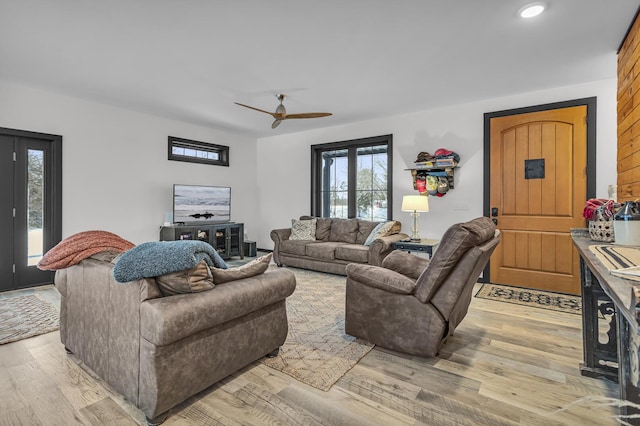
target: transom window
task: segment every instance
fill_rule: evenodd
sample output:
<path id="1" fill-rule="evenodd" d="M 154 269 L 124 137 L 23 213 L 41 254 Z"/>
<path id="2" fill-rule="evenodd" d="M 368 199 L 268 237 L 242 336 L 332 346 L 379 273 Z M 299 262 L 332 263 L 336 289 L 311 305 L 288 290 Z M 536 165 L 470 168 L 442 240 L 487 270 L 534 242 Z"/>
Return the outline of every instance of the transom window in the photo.
<path id="1" fill-rule="evenodd" d="M 391 180 L 392 150 L 392 134 L 374 137 L 312 146 L 312 215 L 320 217 L 359 218 L 375 221 L 392 220 L 392 184 Z"/>
<path id="2" fill-rule="evenodd" d="M 168 159 L 171 160 L 210 164 L 216 165 L 229 166 L 229 147 L 227 146 L 208 143 L 169 136 L 168 139 Z"/>

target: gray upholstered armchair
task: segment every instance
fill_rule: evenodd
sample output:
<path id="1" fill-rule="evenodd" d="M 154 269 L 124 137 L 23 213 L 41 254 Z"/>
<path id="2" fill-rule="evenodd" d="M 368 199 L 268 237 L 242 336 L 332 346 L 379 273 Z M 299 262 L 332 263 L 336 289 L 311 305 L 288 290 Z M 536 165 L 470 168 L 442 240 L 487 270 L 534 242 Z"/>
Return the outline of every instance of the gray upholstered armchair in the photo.
<path id="1" fill-rule="evenodd" d="M 431 260 L 395 250 L 384 259 L 381 266 L 349 264 L 347 268 L 345 332 L 385 348 L 409 354 L 427 357 L 436 355 L 447 337 L 451 335 L 466 314 L 471 300 L 473 287 L 490 258 L 491 254 L 499 242 L 499 232 L 489 218 L 481 217 L 465 223 L 455 224 L 447 230 Z"/>

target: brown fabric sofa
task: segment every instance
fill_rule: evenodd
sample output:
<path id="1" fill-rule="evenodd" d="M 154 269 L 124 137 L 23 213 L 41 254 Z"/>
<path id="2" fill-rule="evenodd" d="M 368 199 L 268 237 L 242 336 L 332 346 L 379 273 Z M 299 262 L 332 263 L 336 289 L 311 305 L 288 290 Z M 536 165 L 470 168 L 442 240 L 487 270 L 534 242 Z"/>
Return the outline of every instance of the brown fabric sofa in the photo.
<path id="1" fill-rule="evenodd" d="M 345 329 L 347 334 L 363 339 L 385 348 L 413 355 L 428 357 L 435 356 L 447 337 L 451 335 L 467 313 L 472 296 L 473 287 L 499 241 L 499 232 L 489 218 L 482 217 L 467 222 L 454 225 L 447 230 L 431 260 L 415 256 L 405 252 L 395 251 L 384 260 L 381 267 L 366 265 L 351 264 L 347 266 Z"/>
<path id="2" fill-rule="evenodd" d="M 56 272 L 55 284 L 61 295 L 60 336 L 65 347 L 112 387 L 144 412 L 150 424 L 162 422 L 170 409 L 246 365 L 277 350 L 285 341 L 288 330 L 285 299 L 294 292 L 296 282 L 293 273 L 287 269 L 270 268 L 263 274 L 218 285 L 208 291 L 163 297 L 155 279 L 144 279 L 123 284 L 113 279 L 113 264 L 99 258 L 88 258 L 76 265 Z"/>
<path id="3" fill-rule="evenodd" d="M 376 239 L 370 246 L 363 245 L 371 232 L 380 222 L 373 222 L 360 219 L 317 218 L 315 240 L 290 240 L 291 228 L 272 230 L 270 236 L 274 242 L 273 257 L 274 262 L 279 266 L 285 265 L 335 274 L 346 275 L 346 266 L 350 263 L 356 263 L 374 265 L 380 265 L 382 261 L 392 250 L 391 243 L 408 238 L 406 234 L 400 232 L 401 223 L 397 222 L 395 228 L 397 233 Z M 310 216 L 301 216 L 301 220 L 310 219 Z"/>

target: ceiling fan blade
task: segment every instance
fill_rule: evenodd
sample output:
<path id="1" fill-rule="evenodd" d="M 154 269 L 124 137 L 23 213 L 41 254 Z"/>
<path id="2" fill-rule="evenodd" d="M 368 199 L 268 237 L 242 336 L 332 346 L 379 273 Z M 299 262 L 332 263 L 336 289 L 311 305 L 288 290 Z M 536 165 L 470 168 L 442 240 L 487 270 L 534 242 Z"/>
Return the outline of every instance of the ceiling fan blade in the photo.
<path id="1" fill-rule="evenodd" d="M 332 114 L 333 113 L 321 112 L 314 112 L 310 113 L 305 113 L 289 114 L 284 118 L 289 119 L 296 119 L 313 118 L 317 118 L 331 116 Z"/>
<path id="2" fill-rule="evenodd" d="M 272 129 L 274 129 L 278 127 L 282 121 L 282 119 L 276 119 L 272 124 Z"/>
<path id="3" fill-rule="evenodd" d="M 261 112 L 266 113 L 274 117 L 275 118 L 277 118 L 277 116 L 275 113 L 268 111 L 264 110 L 254 107 L 240 103 L 236 102 L 233 102 L 236 104 L 247 108 Z"/>

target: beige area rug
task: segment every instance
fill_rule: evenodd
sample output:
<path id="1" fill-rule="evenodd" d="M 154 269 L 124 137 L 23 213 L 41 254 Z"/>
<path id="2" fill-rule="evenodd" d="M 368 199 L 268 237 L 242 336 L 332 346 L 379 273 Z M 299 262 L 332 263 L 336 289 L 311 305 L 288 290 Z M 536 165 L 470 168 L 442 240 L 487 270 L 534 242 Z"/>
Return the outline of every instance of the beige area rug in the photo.
<path id="1" fill-rule="evenodd" d="M 372 344 L 348 335 L 344 331 L 344 310 L 346 277 L 293 268 L 288 268 L 296 274 L 297 284 L 295 292 L 287 300 L 287 311 L 289 326 L 288 337 L 276 358 L 264 358 L 262 362 L 266 365 L 287 374 L 300 381 L 323 391 L 327 391 L 365 355 L 375 346 Z"/>
<path id="2" fill-rule="evenodd" d="M 21 340 L 27 338 L 51 332 L 59 329 L 59 312 L 54 305 L 37 295 L 27 295 L 0 299 L 0 344 L 5 344 Z"/>
<path id="3" fill-rule="evenodd" d="M 523 288 L 499 285 L 495 284 L 483 284 L 479 291 L 476 293 L 475 297 L 528 306 L 576 314 L 581 315 L 581 298 L 577 296 Z"/>

